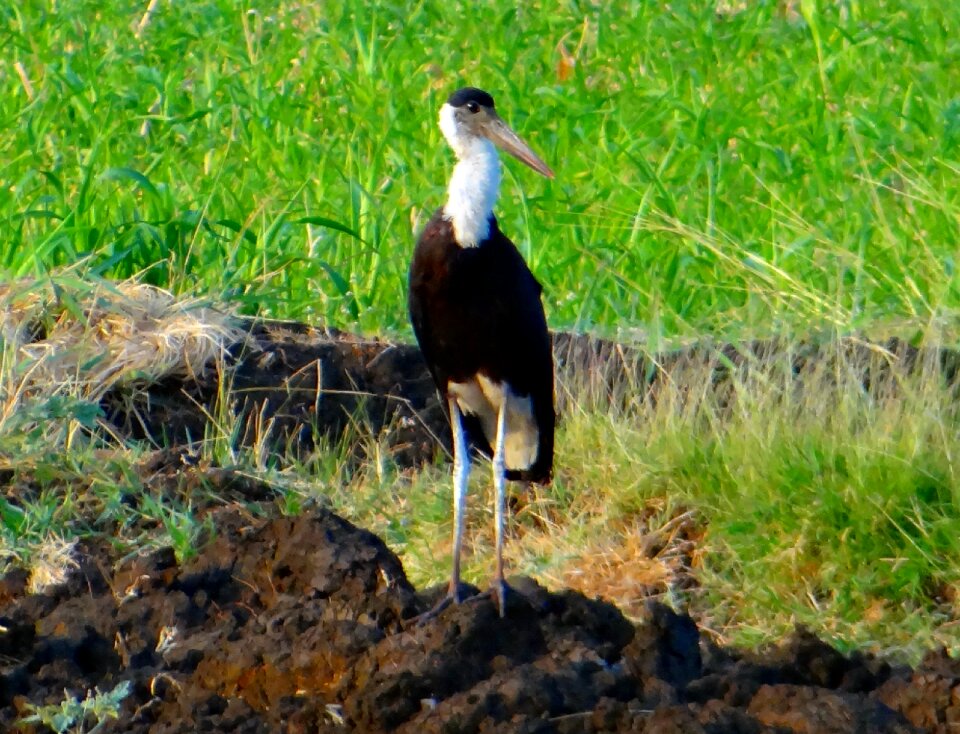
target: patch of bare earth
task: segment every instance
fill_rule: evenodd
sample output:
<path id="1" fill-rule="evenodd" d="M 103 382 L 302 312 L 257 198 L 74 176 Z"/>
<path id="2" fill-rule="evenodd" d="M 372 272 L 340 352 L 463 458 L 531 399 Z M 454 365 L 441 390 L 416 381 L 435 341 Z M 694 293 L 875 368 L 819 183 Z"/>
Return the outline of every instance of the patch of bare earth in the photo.
<path id="1" fill-rule="evenodd" d="M 448 437 L 445 420 L 429 375 L 415 348 L 295 325 L 247 323 L 243 339 L 225 345 L 219 369 L 192 369 L 141 385 L 118 377 L 99 399 L 113 433 L 164 447 L 156 465 L 143 468 L 161 493 L 214 483 L 223 501 L 202 507 L 215 529 L 198 556 L 180 564 L 169 547 L 132 556 L 111 542 L 110 529 L 70 547 L 64 579 L 36 593 L 26 571 L 12 571 L 0 580 L 0 727 L 7 731 L 35 705 L 132 683 L 117 720 L 106 721 L 100 731 L 131 732 L 685 732 L 950 732 L 960 725 L 960 664 L 941 652 L 931 652 L 915 670 L 866 655 L 845 656 L 803 630 L 772 650 L 749 652 L 720 648 L 701 634 L 693 620 L 658 604 L 631 603 L 645 617 L 637 625 L 609 603 L 574 590 L 549 591 L 530 579 L 516 579 L 506 619 L 481 595 L 418 626 L 410 620 L 431 606 L 437 593 L 416 591 L 407 581 L 401 562 L 380 539 L 325 510 L 312 509 L 297 517 L 277 517 L 270 487 L 216 468 L 189 466 L 189 442 L 203 435 L 210 417 L 229 410 L 244 426 L 238 442 L 308 452 L 319 437 L 341 438 L 361 424 L 366 432 L 358 457 L 372 442 L 390 452 L 400 465 L 431 458 Z M 555 336 L 561 408 L 575 389 L 611 404 L 628 397 L 656 403 L 685 370 L 705 374 L 714 391 L 731 393 L 737 369 L 783 349 L 771 341 L 652 357 L 588 337 Z M 816 345 L 790 349 L 790 368 L 801 382 L 809 365 L 831 359 L 855 370 L 866 390 L 895 365 L 931 365 L 953 381 L 957 355 L 891 342 L 881 345 L 852 341 L 824 356 Z M 681 515 L 631 558 L 649 557 L 653 570 L 643 578 L 674 577 L 698 531 Z M 626 576 L 616 548 L 595 550 L 597 568 L 609 568 L 611 583 Z M 5 498 L 14 505 L 22 488 L 9 487 Z"/>
<path id="2" fill-rule="evenodd" d="M 293 518 L 258 518 L 237 507 L 213 510 L 216 534 L 199 556 L 180 565 L 169 548 L 124 558 L 105 538 L 80 543 L 66 581 L 38 594 L 30 593 L 25 572 L 11 572 L 0 583 L 0 727 L 9 728 L 27 712 L 25 703 L 54 703 L 97 687 L 107 691 L 123 680 L 133 683 L 118 720 L 105 723 L 104 732 L 290 732 L 341 731 L 388 732 L 948 732 L 960 716 L 960 663 L 932 652 L 916 670 L 895 667 L 869 656 L 844 656 L 808 633 L 799 632 L 777 649 L 756 653 L 719 649 L 701 636 L 693 620 L 654 603 L 638 626 L 625 618 L 612 604 L 571 591 L 550 592 L 528 579 L 513 579 L 517 591 L 503 620 L 490 598 L 475 598 L 419 626 L 409 620 L 432 605 L 432 594 L 418 594 L 406 580 L 401 562 L 377 537 L 324 510 Z"/>

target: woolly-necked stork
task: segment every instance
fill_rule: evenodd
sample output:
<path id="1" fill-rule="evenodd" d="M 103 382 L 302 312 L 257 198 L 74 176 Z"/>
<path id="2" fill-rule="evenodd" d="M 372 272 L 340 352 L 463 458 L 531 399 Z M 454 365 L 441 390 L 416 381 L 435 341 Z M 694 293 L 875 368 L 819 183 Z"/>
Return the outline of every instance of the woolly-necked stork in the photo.
<path id="1" fill-rule="evenodd" d="M 503 563 L 505 479 L 549 483 L 552 472 L 555 418 L 552 350 L 538 283 L 513 243 L 500 230 L 492 209 L 499 195 L 501 171 L 495 144 L 547 178 L 554 173 L 498 116 L 491 95 L 477 88 L 463 88 L 453 93 L 439 111 L 439 127 L 458 159 L 450 180 L 446 204 L 436 211 L 418 239 L 409 274 L 409 310 L 414 332 L 433 377 L 448 406 L 453 441 L 454 528 L 452 570 L 448 595 L 435 611 L 460 600 L 460 563 L 470 459 L 468 443 L 492 458 L 495 499 L 496 568 L 492 589 L 504 617 L 506 586 Z"/>

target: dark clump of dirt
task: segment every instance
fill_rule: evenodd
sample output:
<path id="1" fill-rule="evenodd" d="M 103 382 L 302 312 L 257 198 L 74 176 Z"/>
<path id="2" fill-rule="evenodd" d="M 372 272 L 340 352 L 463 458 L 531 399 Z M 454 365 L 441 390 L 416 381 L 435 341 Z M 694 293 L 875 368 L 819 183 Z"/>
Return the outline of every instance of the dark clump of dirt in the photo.
<path id="1" fill-rule="evenodd" d="M 948 732 L 960 722 L 960 663 L 939 652 L 930 654 L 915 671 L 864 654 L 844 655 L 802 629 L 777 649 L 754 653 L 719 648 L 703 636 L 690 618 L 653 603 L 644 622 L 634 626 L 612 604 L 571 591 L 550 592 L 527 578 L 513 579 L 506 618 L 500 619 L 495 602 L 482 593 L 417 625 L 415 616 L 430 608 L 437 593 L 418 593 L 407 581 L 400 561 L 379 538 L 322 509 L 294 517 L 257 517 L 235 506 L 212 511 L 215 533 L 196 557 L 180 563 L 166 547 L 128 558 L 105 538 L 83 541 L 67 580 L 38 594 L 28 594 L 26 573 L 15 571 L 0 580 L 0 729 L 9 730 L 36 705 L 57 705 L 68 695 L 83 699 L 90 690 L 109 691 L 125 681 L 131 685 L 116 720 L 105 719 L 101 731 L 124 732 L 557 732 Z M 28 723 L 22 731 L 44 730 Z"/>
<path id="2" fill-rule="evenodd" d="M 295 323 L 250 321 L 248 339 L 229 348 L 228 362 L 188 378 L 172 376 L 139 392 L 125 386 L 109 392 L 102 401 L 103 411 L 119 436 L 148 441 L 165 448 L 196 442 L 206 436 L 213 417 L 231 415 L 224 423 L 232 426 L 236 418 L 242 427 L 234 439 L 240 445 L 266 445 L 291 458 L 310 452 L 319 440 L 339 441 L 348 438 L 359 458 L 372 440 L 390 447 L 395 462 L 407 467 L 432 459 L 440 445 L 449 445 L 447 422 L 432 379 L 418 348 Z"/>

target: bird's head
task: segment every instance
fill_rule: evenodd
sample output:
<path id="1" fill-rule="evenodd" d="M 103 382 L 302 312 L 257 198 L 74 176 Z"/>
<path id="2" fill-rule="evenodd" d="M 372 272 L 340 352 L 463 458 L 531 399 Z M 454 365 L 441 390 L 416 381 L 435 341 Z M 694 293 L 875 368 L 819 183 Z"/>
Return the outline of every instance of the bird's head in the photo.
<path id="1" fill-rule="evenodd" d="M 545 177 L 554 178 L 554 173 L 533 151 L 500 117 L 496 112 L 493 98 L 485 91 L 471 87 L 465 87 L 454 92 L 440 110 L 439 123 L 442 132 L 459 158 L 465 158 L 480 141 L 488 140 Z"/>

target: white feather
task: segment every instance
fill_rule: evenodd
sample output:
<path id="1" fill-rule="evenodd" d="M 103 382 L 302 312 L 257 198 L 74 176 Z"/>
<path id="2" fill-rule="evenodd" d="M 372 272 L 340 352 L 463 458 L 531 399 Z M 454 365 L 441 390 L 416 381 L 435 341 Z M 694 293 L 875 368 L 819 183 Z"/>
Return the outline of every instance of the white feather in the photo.
<path id="1" fill-rule="evenodd" d="M 501 177 L 500 161 L 494 145 L 488 139 L 467 133 L 457 124 L 454 107 L 444 103 L 440 111 L 439 126 L 458 159 L 449 183 L 447 203 L 444 208 L 445 217 L 451 220 L 458 243 L 464 247 L 475 247 L 488 237 L 490 229 L 489 221 L 498 196 Z"/>
<path id="2" fill-rule="evenodd" d="M 472 379 L 462 382 L 448 382 L 448 391 L 464 414 L 477 416 L 480 420 L 483 432 L 489 444 L 495 449 L 498 416 L 501 411 L 505 411 L 504 455 L 506 468 L 516 470 L 529 469 L 536 460 L 538 452 L 539 430 L 534 416 L 531 397 L 515 394 L 506 382 L 495 382 L 485 375 L 478 372 Z"/>

